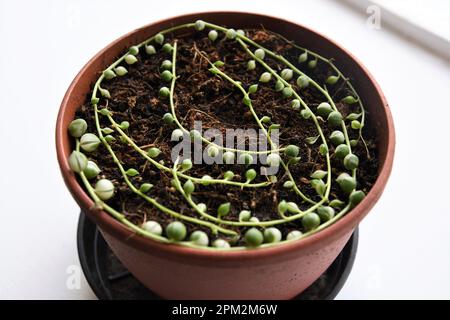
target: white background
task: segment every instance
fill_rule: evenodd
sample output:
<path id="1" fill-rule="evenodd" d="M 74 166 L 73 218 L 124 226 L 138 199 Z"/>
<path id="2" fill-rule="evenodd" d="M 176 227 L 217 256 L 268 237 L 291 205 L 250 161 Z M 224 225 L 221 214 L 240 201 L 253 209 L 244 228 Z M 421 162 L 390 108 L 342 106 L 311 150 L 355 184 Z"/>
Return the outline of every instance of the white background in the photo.
<path id="1" fill-rule="evenodd" d="M 347 283 L 339 295 L 339 299 L 450 298 L 450 232 L 449 177 L 450 63 L 407 40 L 382 25 L 381 30 L 370 29 L 366 24 L 367 16 L 335 1 L 231 1 L 55 1 L 15 1 L 0 0 L 0 169 L 0 298 L 95 299 L 83 277 L 79 290 L 67 289 L 68 268 L 79 265 L 76 248 L 77 207 L 62 181 L 56 159 L 54 143 L 54 128 L 57 112 L 64 93 L 76 73 L 98 50 L 128 31 L 159 19 L 182 13 L 220 9 L 267 13 L 310 26 L 337 41 L 357 56 L 375 76 L 385 93 L 392 109 L 397 133 L 397 145 L 394 169 L 384 195 L 360 227 L 360 243 L 355 265 Z"/>

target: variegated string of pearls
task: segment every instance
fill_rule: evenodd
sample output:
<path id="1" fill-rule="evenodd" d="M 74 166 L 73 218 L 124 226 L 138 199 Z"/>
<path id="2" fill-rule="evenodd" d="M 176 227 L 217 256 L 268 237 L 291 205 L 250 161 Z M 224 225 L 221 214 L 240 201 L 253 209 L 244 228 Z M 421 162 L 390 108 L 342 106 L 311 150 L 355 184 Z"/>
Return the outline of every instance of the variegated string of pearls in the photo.
<path id="1" fill-rule="evenodd" d="M 349 129 L 361 131 L 364 124 L 364 109 L 357 94 L 349 82 L 330 61 L 306 49 L 298 57 L 298 64 L 306 63 L 309 69 L 314 69 L 319 61 L 327 62 L 336 73 L 326 78 L 326 85 L 333 86 L 340 80 L 346 82 L 353 93 L 340 101 L 346 104 L 359 104 L 361 113 L 351 113 L 344 119 L 326 90 L 284 58 L 247 38 L 244 31 L 226 28 L 202 21 L 197 21 L 165 30 L 130 49 L 103 72 L 94 86 L 91 103 L 94 108 L 97 134 L 87 132 L 88 125 L 84 119 L 74 119 L 69 126 L 69 134 L 76 139 L 76 147 L 69 157 L 68 162 L 72 170 L 79 174 L 87 190 L 97 206 L 105 210 L 136 232 L 159 241 L 197 247 L 232 250 L 246 248 L 234 245 L 239 242 L 240 234 L 226 227 L 234 225 L 245 229 L 244 240 L 248 247 L 263 247 L 286 241 L 303 238 L 324 228 L 338 219 L 363 199 L 365 195 L 363 191 L 357 190 L 356 171 L 360 160 L 351 150 L 359 140 L 349 140 L 345 120 L 350 122 Z M 204 139 L 197 130 L 188 130 L 182 127 L 175 114 L 173 100 L 176 77 L 176 43 L 166 43 L 164 35 L 183 28 L 195 28 L 198 32 L 209 28 L 208 39 L 214 43 L 222 31 L 227 39 L 238 42 L 252 57 L 246 63 L 246 70 L 251 71 L 261 64 L 266 70 L 259 77 L 259 82 L 264 85 L 274 82 L 274 90 L 291 101 L 290 105 L 302 119 L 315 121 L 319 135 L 306 138 L 306 143 L 313 145 L 320 140 L 319 153 L 327 159 L 328 171 L 318 170 L 311 174 L 310 185 L 321 198 L 318 202 L 309 199 L 300 191 L 289 171 L 289 165 L 294 165 L 300 161 L 298 146 L 293 145 L 271 150 L 267 156 L 267 165 L 283 165 L 290 178 L 282 186 L 287 189 L 295 191 L 305 201 L 311 203 L 310 209 L 302 211 L 296 203 L 282 200 L 278 203 L 279 220 L 261 221 L 248 210 L 242 210 L 237 221 L 224 219 L 232 210 L 230 202 L 219 204 L 214 215 L 209 214 L 205 203 L 195 203 L 191 196 L 195 191 L 196 185 L 227 184 L 232 187 L 251 188 L 265 187 L 278 181 L 275 176 L 267 177 L 267 182 L 253 183 L 257 175 L 255 169 L 247 168 L 244 182 L 233 181 L 235 174 L 229 170 L 220 178 L 214 178 L 208 175 L 199 178 L 186 175 L 193 165 L 190 159 L 175 162 L 173 168 L 167 167 L 162 159 L 157 161 L 162 151 L 155 146 L 145 150 L 140 149 L 126 133 L 131 124 L 127 121 L 116 123 L 112 117 L 112 112 L 105 107 L 100 108 L 100 99 L 106 100 L 111 98 L 110 92 L 101 86 L 102 81 L 124 76 L 128 73 L 126 66 L 138 63 L 137 56 L 142 48 L 147 55 L 155 55 L 159 49 L 169 56 L 160 66 L 160 76 L 163 83 L 170 83 L 170 87 L 163 85 L 159 90 L 159 98 L 168 99 L 172 110 L 161 117 L 164 125 L 177 126 L 172 133 L 172 140 L 180 140 L 187 131 L 192 140 L 203 140 L 208 146 L 208 154 L 214 157 L 222 151 L 224 164 L 234 163 L 238 153 L 240 162 L 247 167 L 254 162 L 252 152 L 237 152 L 240 150 L 222 148 Z M 108 205 L 106 201 L 113 197 L 115 192 L 114 184 L 104 177 L 98 178 L 102 169 L 85 155 L 97 150 L 100 144 L 104 145 L 113 158 L 131 190 L 164 213 L 172 216 L 174 221 L 164 227 L 157 221 L 151 220 L 137 226 L 128 221 L 124 215 Z M 180 192 L 195 212 L 201 215 L 201 219 L 181 214 L 163 206 L 148 195 L 153 185 L 147 182 L 135 187 L 130 179 L 141 174 L 136 168 L 124 169 L 110 145 L 116 138 L 113 133 L 118 133 L 119 140 L 133 148 L 155 167 L 173 175 L 172 186 Z M 243 93 L 243 103 L 252 111 L 256 121 L 270 139 L 270 130 L 281 127 L 266 116 L 259 117 L 253 110 L 251 95 L 257 94 L 258 84 L 250 84 L 246 90 L 241 83 L 232 79 L 221 69 L 225 64 L 221 61 L 215 61 L 209 70 L 215 75 L 227 80 Z M 335 149 L 332 156 L 342 160 L 344 167 L 350 172 L 341 172 L 336 179 L 337 184 L 348 196 L 347 200 L 329 199 L 331 184 L 330 150 L 319 123 L 325 123 L 335 129 L 327 139 Z M 300 91 L 313 84 L 329 99 L 319 104 L 314 113 L 305 103 L 291 84 L 297 74 L 295 83 Z M 201 230 L 193 230 L 189 236 L 184 221 L 210 228 L 216 238 L 211 244 L 207 233 Z M 299 230 L 291 230 L 284 238 L 278 224 L 300 220 L 303 232 Z M 279 74 L 263 62 L 268 56 L 287 65 Z M 100 127 L 98 116 L 108 117 L 112 127 Z M 93 187 L 88 180 L 97 179 Z M 248 45 L 257 47 L 252 53 Z M 284 153 L 284 160 L 279 156 L 279 152 Z M 227 237 L 219 237 L 220 232 Z"/>

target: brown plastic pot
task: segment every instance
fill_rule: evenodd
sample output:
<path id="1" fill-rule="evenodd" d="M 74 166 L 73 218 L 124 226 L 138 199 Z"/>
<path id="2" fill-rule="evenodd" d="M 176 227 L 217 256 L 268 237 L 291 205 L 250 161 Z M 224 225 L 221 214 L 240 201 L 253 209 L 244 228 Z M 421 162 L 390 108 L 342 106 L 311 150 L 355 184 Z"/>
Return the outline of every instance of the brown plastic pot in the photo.
<path id="1" fill-rule="evenodd" d="M 155 293 L 167 299 L 289 299 L 300 293 L 317 279 L 333 261 L 344 246 L 356 226 L 371 209 L 382 194 L 391 171 L 394 156 L 395 138 L 392 118 L 385 98 L 378 85 L 362 64 L 343 48 L 329 39 L 303 26 L 277 18 L 258 14 L 230 12 L 210 12 L 179 16 L 153 23 L 136 30 L 118 39 L 102 50 L 87 63 L 72 82 L 61 104 L 56 127 L 56 146 L 59 165 L 66 184 L 78 204 L 98 226 L 107 242 L 115 254 L 134 276 Z M 368 111 L 370 125 L 378 135 L 379 174 L 375 184 L 364 200 L 349 213 L 329 227 L 304 239 L 272 247 L 229 252 L 196 249 L 161 243 L 136 235 L 106 212 L 93 209 L 93 203 L 70 169 L 67 160 L 71 150 L 71 140 L 66 130 L 76 111 L 85 100 L 91 86 L 98 76 L 125 48 L 142 41 L 158 32 L 171 26 L 195 21 L 199 19 L 236 28 L 258 28 L 262 26 L 278 33 L 326 57 L 332 57 L 344 74 L 351 75 L 354 84 Z"/>

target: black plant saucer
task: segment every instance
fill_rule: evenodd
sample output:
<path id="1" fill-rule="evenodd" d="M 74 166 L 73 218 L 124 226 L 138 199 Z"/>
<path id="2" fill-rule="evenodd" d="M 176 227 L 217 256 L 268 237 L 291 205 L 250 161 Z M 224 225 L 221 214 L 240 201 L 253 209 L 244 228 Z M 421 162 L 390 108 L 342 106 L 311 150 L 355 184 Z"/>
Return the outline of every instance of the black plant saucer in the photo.
<path id="1" fill-rule="evenodd" d="M 95 224 L 89 220 L 83 212 L 81 212 L 78 225 L 77 239 L 78 251 L 82 268 L 88 282 L 97 297 L 102 300 L 156 300 L 160 299 L 158 296 L 145 287 L 130 274 L 114 255 L 99 232 Z M 358 239 L 358 229 L 356 229 L 352 236 L 342 251 L 325 273 L 308 288 L 293 299 L 298 300 L 330 300 L 334 299 L 341 289 L 348 277 L 353 265 L 357 249 Z"/>

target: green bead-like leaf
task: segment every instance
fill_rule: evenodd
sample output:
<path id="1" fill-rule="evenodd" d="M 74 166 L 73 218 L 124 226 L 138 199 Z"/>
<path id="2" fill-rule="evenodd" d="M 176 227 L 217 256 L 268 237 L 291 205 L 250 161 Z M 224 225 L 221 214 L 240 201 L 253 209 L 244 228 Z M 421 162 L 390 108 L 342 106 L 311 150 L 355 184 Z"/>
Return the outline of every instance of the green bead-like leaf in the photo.
<path id="1" fill-rule="evenodd" d="M 264 230 L 264 242 L 267 243 L 275 243 L 280 242 L 282 238 L 282 234 L 280 230 L 274 227 L 270 227 Z"/>
<path id="2" fill-rule="evenodd" d="M 202 139 L 201 133 L 198 130 L 194 129 L 190 131 L 189 134 L 191 141 L 201 141 Z"/>
<path id="3" fill-rule="evenodd" d="M 104 127 L 106 128 L 102 128 L 101 130 L 103 134 L 108 134 L 106 135 L 110 134 L 114 132 L 114 130 L 108 127 Z"/>
<path id="4" fill-rule="evenodd" d="M 205 22 L 201 20 L 197 20 L 195 23 L 195 29 L 198 31 L 200 31 L 204 29 L 205 27 Z"/>
<path id="5" fill-rule="evenodd" d="M 291 101 L 291 108 L 294 110 L 299 110 L 300 108 L 300 100 L 296 99 L 295 99 Z"/>
<path id="6" fill-rule="evenodd" d="M 269 82 L 271 79 L 271 74 L 269 72 L 265 72 L 260 76 L 259 80 L 260 82 L 265 83 Z"/>
<path id="7" fill-rule="evenodd" d="M 300 89 L 303 89 L 309 86 L 309 77 L 305 76 L 307 75 L 302 75 L 297 78 L 296 82 Z"/>
<path id="8" fill-rule="evenodd" d="M 346 118 L 346 119 L 351 121 L 356 120 L 361 117 L 362 113 L 350 113 Z"/>
<path id="9" fill-rule="evenodd" d="M 169 43 L 165 43 L 162 48 L 163 52 L 167 53 L 168 54 L 172 53 L 173 49 L 173 46 Z"/>
<path id="10" fill-rule="evenodd" d="M 156 50 L 154 46 L 152 45 L 146 45 L 145 48 L 145 50 L 148 55 L 152 55 L 156 54 Z"/>
<path id="11" fill-rule="evenodd" d="M 147 193 L 153 186 L 153 184 L 149 183 L 144 183 L 140 186 L 139 191 L 143 193 Z"/>
<path id="12" fill-rule="evenodd" d="M 297 204 L 293 202 L 287 202 L 287 208 L 288 212 L 292 213 L 296 214 L 294 213 L 299 213 L 301 212 Z"/>
<path id="13" fill-rule="evenodd" d="M 285 200 L 281 200 L 283 201 L 280 201 L 277 207 L 278 212 L 281 216 L 282 215 L 287 212 L 288 208 L 288 205 L 286 201 Z"/>
<path id="14" fill-rule="evenodd" d="M 338 209 L 342 208 L 345 204 L 346 203 L 338 199 L 335 199 L 333 200 L 328 204 L 332 207 L 336 209 Z"/>
<path id="15" fill-rule="evenodd" d="M 228 202 L 227 202 L 220 205 L 217 210 L 218 217 L 221 218 L 225 216 L 230 212 L 231 204 Z"/>
<path id="16" fill-rule="evenodd" d="M 294 92 L 292 88 L 290 87 L 285 87 L 282 91 L 282 96 L 285 98 L 290 98 L 293 94 Z"/>
<path id="17" fill-rule="evenodd" d="M 183 189 L 186 195 L 189 195 L 193 193 L 195 189 L 195 185 L 194 184 L 191 180 L 188 180 L 184 183 L 183 188 Z"/>
<path id="18" fill-rule="evenodd" d="M 332 143 L 332 144 L 336 146 L 344 143 L 345 142 L 345 138 L 344 134 L 340 131 L 336 130 L 337 131 L 333 131 L 329 138 Z"/>
<path id="19" fill-rule="evenodd" d="M 209 240 L 208 236 L 205 232 L 200 230 L 195 230 L 190 236 L 189 240 L 194 244 L 200 246 L 204 246 L 204 247 L 208 246 L 209 242 Z"/>
<path id="20" fill-rule="evenodd" d="M 213 247 L 219 249 L 226 249 L 230 248 L 230 244 L 225 240 L 221 239 L 216 239 L 212 244 Z"/>
<path id="21" fill-rule="evenodd" d="M 289 81 L 293 78 L 294 72 L 293 74 L 293 70 L 289 69 L 286 68 L 281 71 L 280 75 L 285 81 Z"/>
<path id="22" fill-rule="evenodd" d="M 268 116 L 263 116 L 260 120 L 261 123 L 269 123 L 271 120 L 272 119 Z"/>
<path id="23" fill-rule="evenodd" d="M 256 84 L 252 85 L 251 85 L 248 90 L 248 93 L 251 94 L 255 93 L 257 91 L 258 87 L 258 85 Z"/>
<path id="24" fill-rule="evenodd" d="M 305 141 L 306 143 L 311 145 L 316 143 L 320 136 L 321 135 L 316 135 L 318 136 L 310 137 L 306 138 Z"/>
<path id="25" fill-rule="evenodd" d="M 163 87 L 161 88 L 160 88 L 159 92 L 159 96 L 163 98 L 166 98 L 170 96 L 170 91 L 167 87 Z"/>
<path id="26" fill-rule="evenodd" d="M 336 83 L 338 81 L 339 77 L 337 76 L 330 76 L 326 79 L 326 83 L 332 85 Z"/>
<path id="27" fill-rule="evenodd" d="M 283 82 L 279 80 L 277 80 L 275 84 L 275 91 L 278 92 L 282 91 L 284 88 L 285 87 Z"/>
<path id="28" fill-rule="evenodd" d="M 323 102 L 319 104 L 317 108 L 317 114 L 323 117 L 327 117 L 333 110 L 329 103 L 327 102 Z"/>
<path id="29" fill-rule="evenodd" d="M 256 171 L 254 169 L 250 169 L 246 171 L 245 176 L 247 180 L 246 182 L 248 183 L 254 180 L 256 176 Z"/>
<path id="30" fill-rule="evenodd" d="M 239 164 L 243 164 L 247 166 L 253 163 L 253 156 L 247 153 L 243 153 L 239 156 L 238 161 Z"/>
<path id="31" fill-rule="evenodd" d="M 110 80 L 116 77 L 116 75 L 113 70 L 109 69 L 108 69 L 104 71 L 103 74 L 105 78 L 105 79 Z"/>
<path id="32" fill-rule="evenodd" d="M 215 62 L 212 64 L 216 67 L 221 67 L 225 65 L 226 64 L 222 61 L 219 60 Z"/>
<path id="33" fill-rule="evenodd" d="M 301 231 L 297 230 L 292 230 L 294 231 L 289 232 L 287 236 L 286 235 L 286 240 L 293 240 L 301 238 L 303 234 Z"/>
<path id="34" fill-rule="evenodd" d="M 119 76 L 123 76 L 127 74 L 128 72 L 128 71 L 125 67 L 121 66 L 119 66 L 114 69 L 115 73 Z"/>
<path id="35" fill-rule="evenodd" d="M 226 32 L 226 37 L 229 39 L 235 39 L 237 34 L 235 30 L 233 29 L 228 29 Z"/>
<path id="36" fill-rule="evenodd" d="M 256 68 L 256 64 L 255 60 L 249 60 L 247 64 L 247 70 L 254 70 Z"/>
<path id="37" fill-rule="evenodd" d="M 168 124 L 172 124 L 175 120 L 172 114 L 170 113 L 165 113 L 162 118 L 165 123 Z"/>
<path id="38" fill-rule="evenodd" d="M 135 177 L 135 176 L 139 175 L 139 172 L 135 169 L 131 168 L 129 169 L 125 172 L 127 176 L 131 177 Z"/>
<path id="39" fill-rule="evenodd" d="M 158 222 L 150 220 L 142 224 L 142 229 L 150 233 L 157 235 L 162 235 L 163 230 L 161 225 Z"/>
<path id="40" fill-rule="evenodd" d="M 133 55 L 137 55 L 139 52 L 139 48 L 136 46 L 131 46 L 129 49 L 129 54 Z"/>
<path id="41" fill-rule="evenodd" d="M 147 153 L 150 158 L 155 158 L 160 155 L 161 151 L 160 149 L 156 147 L 151 147 L 153 148 L 148 149 Z"/>
<path id="42" fill-rule="evenodd" d="M 300 111 L 300 115 L 301 115 L 304 120 L 305 118 L 305 120 L 310 118 L 312 115 L 311 111 L 306 109 L 304 109 Z"/>
<path id="43" fill-rule="evenodd" d="M 71 136 L 76 138 L 80 137 L 86 132 L 87 128 L 87 122 L 83 119 L 74 119 L 70 124 L 68 129 Z"/>
<path id="44" fill-rule="evenodd" d="M 185 226 L 182 222 L 177 221 L 170 223 L 166 228 L 166 234 L 169 239 L 175 241 L 181 241 L 186 238 L 187 231 Z"/>
<path id="45" fill-rule="evenodd" d="M 205 186 L 211 185 L 210 184 L 213 179 L 212 177 L 208 175 L 203 175 L 205 176 L 202 176 L 201 180 L 201 184 Z"/>
<path id="46" fill-rule="evenodd" d="M 299 153 L 299 147 L 294 145 L 288 145 L 284 151 L 285 155 L 291 158 L 297 157 Z"/>
<path id="47" fill-rule="evenodd" d="M 99 110 L 99 113 L 104 116 L 110 116 L 112 115 L 111 110 L 110 112 L 107 108 L 103 108 Z"/>
<path id="48" fill-rule="evenodd" d="M 351 170 L 355 169 L 358 167 L 359 163 L 359 158 L 354 154 L 349 153 L 344 159 L 344 165 L 346 169 Z"/>
<path id="49" fill-rule="evenodd" d="M 328 115 L 327 120 L 328 122 L 331 126 L 336 127 L 341 125 L 343 119 L 342 114 L 338 111 L 333 111 Z"/>
<path id="50" fill-rule="evenodd" d="M 209 145 L 207 149 L 207 152 L 208 156 L 213 158 L 217 156 L 218 155 L 220 151 L 219 151 L 218 147 L 217 147 L 213 145 Z"/>
<path id="51" fill-rule="evenodd" d="M 252 247 L 256 247 L 262 244 L 264 240 L 263 234 L 258 229 L 254 228 L 250 228 L 245 234 L 245 240 L 248 246 Z"/>
<path id="52" fill-rule="evenodd" d="M 228 151 L 227 151 L 223 153 L 223 160 L 225 164 L 233 164 L 235 160 L 235 156 L 234 152 Z"/>
<path id="53" fill-rule="evenodd" d="M 322 143 L 319 147 L 319 153 L 324 156 L 328 153 L 328 149 L 327 145 L 323 144 Z"/>
<path id="54" fill-rule="evenodd" d="M 215 30 L 210 30 L 208 34 L 208 38 L 212 41 L 214 42 L 217 38 L 218 36 L 218 32 Z"/>
<path id="55" fill-rule="evenodd" d="M 173 61 L 168 60 L 164 60 L 161 65 L 161 69 L 166 70 L 171 70 L 173 65 L 172 62 Z"/>
<path id="56" fill-rule="evenodd" d="M 233 179 L 234 175 L 235 174 L 231 171 L 226 171 L 224 174 L 224 180 L 225 180 L 229 181 Z"/>
<path id="57" fill-rule="evenodd" d="M 322 206 L 317 209 L 317 213 L 319 216 L 322 223 L 326 222 L 332 219 L 335 215 L 335 210 L 330 206 Z"/>
<path id="58" fill-rule="evenodd" d="M 349 193 L 352 191 L 356 188 L 356 180 L 348 174 L 346 173 L 341 173 L 337 178 L 336 180 L 339 185 L 344 192 Z"/>
<path id="59" fill-rule="evenodd" d="M 314 179 L 312 180 L 311 181 L 311 185 L 315 190 L 318 195 L 322 196 L 324 195 L 326 190 L 326 186 L 324 182 L 320 179 Z"/>
<path id="60" fill-rule="evenodd" d="M 327 174 L 327 172 L 322 170 L 317 170 L 309 176 L 312 178 L 315 179 L 323 179 Z"/>
<path id="61" fill-rule="evenodd" d="M 86 169 L 88 162 L 87 157 L 82 153 L 78 151 L 73 151 L 69 157 L 68 162 L 70 167 L 73 172 L 79 173 Z"/>
<path id="62" fill-rule="evenodd" d="M 265 51 L 263 49 L 259 48 L 255 50 L 254 55 L 259 59 L 263 60 L 265 56 Z"/>
<path id="63" fill-rule="evenodd" d="M 161 74 L 161 78 L 166 82 L 170 82 L 173 78 L 173 74 L 168 70 L 164 70 Z"/>
<path id="64" fill-rule="evenodd" d="M 252 215 L 252 213 L 250 211 L 246 210 L 241 210 L 243 211 L 239 212 L 239 221 L 241 222 L 250 220 L 250 219 Z"/>
<path id="65" fill-rule="evenodd" d="M 84 151 L 88 152 L 92 152 L 96 150 L 100 144 L 101 142 L 99 138 L 94 134 L 90 133 L 85 133 L 80 139 L 80 146 Z"/>
<path id="66" fill-rule="evenodd" d="M 99 88 L 100 93 L 102 96 L 103 97 L 108 99 L 111 98 L 110 92 L 108 90 L 101 88 Z"/>
<path id="67" fill-rule="evenodd" d="M 171 135 L 171 141 L 180 141 L 180 140 L 184 135 L 182 130 L 180 129 L 177 129 L 173 130 L 173 131 Z"/>
<path id="68" fill-rule="evenodd" d="M 87 164 L 86 168 L 83 171 L 87 179 L 92 179 L 96 177 L 97 177 L 101 170 L 100 169 L 95 162 L 91 161 L 88 161 Z"/>
<path id="69" fill-rule="evenodd" d="M 96 97 L 92 97 L 90 103 L 91 101 L 91 105 L 97 105 L 99 103 L 100 99 Z"/>
<path id="70" fill-rule="evenodd" d="M 347 96 L 341 100 L 343 102 L 347 104 L 353 104 L 357 102 L 358 102 L 358 100 L 352 96 Z"/>
<path id="71" fill-rule="evenodd" d="M 304 215 L 301 221 L 304 228 L 308 231 L 315 229 L 320 225 L 320 218 L 317 213 L 311 212 Z"/>
<path id="72" fill-rule="evenodd" d="M 164 41 L 164 35 L 160 33 L 156 35 L 154 39 L 154 40 L 157 44 L 162 45 L 162 44 Z"/>
<path id="73" fill-rule="evenodd" d="M 127 64 L 130 65 L 131 65 L 137 62 L 139 60 L 133 55 L 129 54 L 127 55 L 126 55 L 124 59 Z"/>
<path id="74" fill-rule="evenodd" d="M 292 189 L 294 186 L 295 185 L 293 181 L 287 180 L 289 181 L 286 181 L 283 185 L 284 188 L 288 189 Z"/>
<path id="75" fill-rule="evenodd" d="M 118 126 L 123 130 L 127 130 L 129 128 L 130 124 L 128 121 L 122 121 L 120 125 Z"/>
<path id="76" fill-rule="evenodd" d="M 334 153 L 336 157 L 340 159 L 344 159 L 350 152 L 350 151 L 349 147 L 345 144 L 339 144 L 335 149 Z"/>
<path id="77" fill-rule="evenodd" d="M 359 190 L 353 190 L 350 195 L 349 198 L 350 203 L 353 207 L 354 206 L 358 204 L 365 198 L 365 194 L 363 191 Z"/>
<path id="78" fill-rule="evenodd" d="M 106 179 L 100 179 L 102 180 L 98 180 L 96 184 L 94 189 L 96 194 L 100 199 L 105 200 L 112 198 L 115 189 L 113 184 L 110 180 Z"/>
<path id="79" fill-rule="evenodd" d="M 316 67 L 317 65 L 317 59 L 315 59 L 308 62 L 308 68 L 312 69 Z"/>
<path id="80" fill-rule="evenodd" d="M 107 135 L 103 138 L 107 141 L 106 142 L 110 143 L 116 140 L 112 135 Z"/>
<path id="81" fill-rule="evenodd" d="M 192 168 L 193 164 L 191 160 L 192 159 L 184 159 L 181 164 L 181 167 L 183 171 L 186 171 Z"/>
<path id="82" fill-rule="evenodd" d="M 362 124 L 357 120 L 353 120 L 352 122 L 351 120 L 351 128 L 356 130 L 362 128 Z"/>
<path id="83" fill-rule="evenodd" d="M 308 54 L 305 50 L 305 52 L 299 55 L 298 60 L 299 63 L 303 63 L 303 62 L 307 61 L 308 58 Z"/>
<path id="84" fill-rule="evenodd" d="M 248 106 L 248 108 L 251 104 L 251 100 L 248 94 L 246 94 L 243 99 L 242 102 L 243 100 L 244 105 Z"/>

